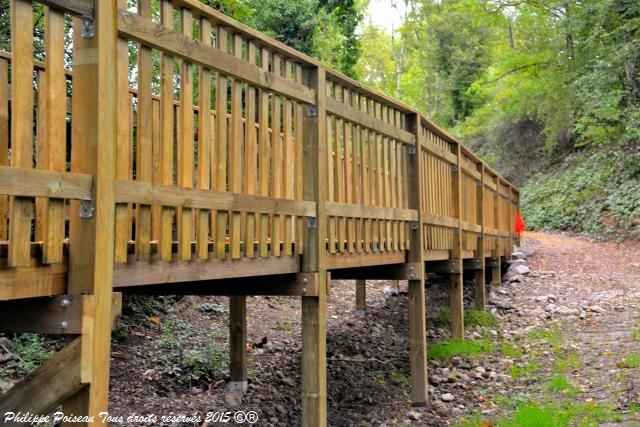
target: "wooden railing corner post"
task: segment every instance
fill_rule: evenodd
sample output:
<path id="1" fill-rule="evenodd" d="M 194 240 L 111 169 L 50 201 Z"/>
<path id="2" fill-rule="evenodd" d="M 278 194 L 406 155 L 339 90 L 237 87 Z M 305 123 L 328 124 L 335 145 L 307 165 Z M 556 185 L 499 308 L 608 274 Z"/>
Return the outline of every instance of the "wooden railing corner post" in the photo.
<path id="1" fill-rule="evenodd" d="M 454 216 L 457 222 L 457 227 L 453 229 L 453 246 L 451 251 L 450 258 L 454 263 L 456 271 L 450 274 L 450 280 L 451 284 L 450 295 L 452 317 L 451 326 L 452 337 L 458 339 L 464 339 L 464 309 L 463 286 L 462 236 L 462 159 L 461 144 L 456 141 L 455 146 L 456 164 L 452 166 L 452 199 Z"/>
<path id="2" fill-rule="evenodd" d="M 326 69 L 322 66 L 303 68 L 303 83 L 316 92 L 316 105 L 307 104 L 303 120 L 303 157 L 305 173 L 303 187 L 304 200 L 316 203 L 316 218 L 307 218 L 302 259 L 302 272 L 318 272 L 318 296 L 302 296 L 302 425 L 306 427 L 326 427 L 327 412 L 326 407 L 327 392 L 326 377 L 326 303 L 328 287 L 328 274 L 326 268 L 326 213 L 325 209 L 326 193 L 326 152 L 327 148 L 326 131 Z"/>

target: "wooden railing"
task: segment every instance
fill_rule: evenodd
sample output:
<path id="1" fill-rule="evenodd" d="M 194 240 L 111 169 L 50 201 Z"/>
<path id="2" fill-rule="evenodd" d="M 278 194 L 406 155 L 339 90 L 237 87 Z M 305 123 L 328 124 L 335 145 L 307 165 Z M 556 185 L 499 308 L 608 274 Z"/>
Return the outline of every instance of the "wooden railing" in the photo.
<path id="1" fill-rule="evenodd" d="M 475 260 L 474 268 L 484 272 L 485 257 L 499 270 L 500 258 L 508 256 L 517 239 L 512 230 L 520 192 L 455 139 L 412 108 L 364 86 L 194 0 L 159 0 L 155 15 L 151 0 L 139 0 L 137 10 L 127 10 L 127 1 L 47 0 L 45 13 L 44 52 L 34 53 L 33 25 L 34 5 L 30 0 L 11 0 L 11 51 L 0 54 L 0 301 L 66 294 L 102 295 L 95 316 L 106 321 L 112 310 L 105 298 L 114 289 L 237 278 L 291 275 L 291 287 L 277 291 L 303 297 L 303 333 L 311 334 L 305 348 L 306 366 L 317 369 L 303 375 L 305 424 L 322 418 L 323 374 L 322 368 L 323 316 L 327 271 L 356 278 L 354 270 L 393 265 L 396 269 L 375 270 L 375 274 L 412 281 L 411 325 L 424 319 L 424 262 L 450 261 L 445 270 L 461 277 L 463 259 Z M 424 373 L 424 331 L 412 325 L 412 369 Z M 244 295 L 266 291 L 236 282 L 223 290 L 212 283 L 206 292 Z M 414 400 L 426 399 L 423 385 L 414 382 Z M 152 292 L 171 292 L 178 288 L 153 288 Z M 73 16 L 73 34 L 67 29 L 68 16 Z"/>

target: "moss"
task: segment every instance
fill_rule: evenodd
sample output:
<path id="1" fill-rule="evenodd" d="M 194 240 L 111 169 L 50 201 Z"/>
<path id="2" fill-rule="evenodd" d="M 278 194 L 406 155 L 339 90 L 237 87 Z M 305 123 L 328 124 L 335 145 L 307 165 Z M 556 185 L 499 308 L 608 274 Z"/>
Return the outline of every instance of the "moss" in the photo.
<path id="1" fill-rule="evenodd" d="M 489 339 L 479 341 L 467 340 L 453 340 L 443 343 L 433 344 L 428 347 L 428 357 L 432 359 L 448 359 L 454 356 L 472 356 L 494 352 L 493 346 Z"/>

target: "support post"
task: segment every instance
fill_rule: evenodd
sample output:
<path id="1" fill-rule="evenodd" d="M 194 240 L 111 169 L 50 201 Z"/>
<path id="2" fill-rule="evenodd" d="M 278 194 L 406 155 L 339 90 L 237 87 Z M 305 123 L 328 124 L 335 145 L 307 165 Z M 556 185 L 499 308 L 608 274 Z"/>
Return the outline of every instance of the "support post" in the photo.
<path id="1" fill-rule="evenodd" d="M 303 186 L 304 200 L 316 202 L 316 218 L 308 218 L 304 241 L 304 252 L 302 258 L 302 272 L 318 272 L 318 296 L 302 296 L 302 425 L 306 427 L 325 427 L 327 420 L 326 401 L 327 397 L 326 384 L 326 306 L 328 275 L 325 262 L 326 252 L 325 244 L 326 238 L 325 210 L 326 192 L 325 187 L 327 170 L 325 166 L 327 145 L 326 140 L 326 86 L 325 68 L 320 66 L 303 69 L 303 82 L 316 93 L 316 106 L 308 106 L 303 118 L 303 144 L 305 176 Z"/>
<path id="2" fill-rule="evenodd" d="M 366 280 L 356 280 L 356 310 L 357 314 L 364 315 L 366 314 Z"/>
<path id="3" fill-rule="evenodd" d="M 390 294 L 396 296 L 398 296 L 400 291 L 400 287 L 399 280 L 390 280 L 389 284 L 390 288 Z"/>
<path id="4" fill-rule="evenodd" d="M 428 401 L 427 380 L 427 353 L 425 280 L 423 214 L 425 208 L 422 204 L 424 199 L 423 195 L 422 168 L 422 144 L 421 119 L 419 113 L 414 113 L 408 117 L 409 128 L 414 134 L 416 147 L 408 162 L 409 192 L 410 208 L 418 210 L 418 222 L 410 227 L 410 244 L 407 257 L 409 262 L 417 266 L 410 276 L 408 286 L 410 362 L 411 370 L 411 398 L 412 406 L 419 407 L 425 407 Z"/>
<path id="5" fill-rule="evenodd" d="M 456 155 L 457 161 L 452 173 L 452 196 L 454 216 L 457 220 L 457 227 L 453 229 L 453 249 L 451 250 L 450 259 L 459 262 L 456 266 L 456 271 L 450 274 L 450 302 L 452 315 L 451 328 L 452 337 L 456 339 L 464 339 L 464 312 L 463 289 L 463 264 L 461 259 L 462 247 L 461 206 L 461 199 L 462 195 L 461 186 L 462 173 L 461 150 L 460 144 L 456 142 Z"/>
<path id="6" fill-rule="evenodd" d="M 485 232 L 484 209 L 484 199 L 485 177 L 484 164 L 480 164 L 480 168 L 481 180 L 480 180 L 476 195 L 477 207 L 477 216 L 478 222 L 481 226 L 481 230 L 478 236 L 477 246 L 475 255 L 475 259 L 479 264 L 479 268 L 474 271 L 474 283 L 475 305 L 477 309 L 484 310 L 486 306 L 485 256 Z"/>
<path id="7" fill-rule="evenodd" d="M 85 310 L 81 340 L 80 380 L 87 385 L 64 405 L 65 413 L 84 414 L 94 417 L 99 422 L 98 414 L 108 409 L 109 372 L 112 317 L 112 298 L 114 255 L 114 224 L 115 208 L 114 199 L 117 112 L 116 101 L 117 50 L 116 1 L 95 1 L 95 36 L 86 38 L 82 36 L 82 20 L 74 17 L 74 52 L 73 65 L 74 75 L 72 103 L 73 126 L 72 135 L 71 171 L 93 175 L 92 203 L 93 211 L 85 209 L 81 217 L 79 201 L 71 203 L 68 293 L 93 295 L 95 305 Z"/>
<path id="8" fill-rule="evenodd" d="M 500 226 L 501 220 L 500 215 L 501 211 L 500 206 L 500 195 L 499 191 L 500 187 L 500 179 L 496 177 L 496 190 L 493 199 L 493 209 L 494 225 L 496 233 L 498 233 L 494 238 L 494 248 L 492 252 L 492 257 L 495 261 L 491 268 L 491 284 L 495 286 L 500 285 L 501 281 L 501 245 Z"/>
<path id="9" fill-rule="evenodd" d="M 238 296 L 231 296 L 229 299 L 229 306 L 230 314 L 229 318 L 230 340 L 230 378 L 229 389 L 232 391 L 240 390 L 244 393 L 247 389 L 247 359 L 246 355 L 247 351 L 246 347 L 247 339 L 246 316 L 246 296 L 242 295 Z"/>

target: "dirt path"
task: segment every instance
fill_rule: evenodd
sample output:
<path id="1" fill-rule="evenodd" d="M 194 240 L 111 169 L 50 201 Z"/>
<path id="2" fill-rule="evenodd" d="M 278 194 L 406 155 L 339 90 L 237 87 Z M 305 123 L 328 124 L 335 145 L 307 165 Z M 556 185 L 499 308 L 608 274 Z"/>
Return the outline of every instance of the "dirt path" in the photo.
<path id="1" fill-rule="evenodd" d="M 355 288 L 351 281 L 334 281 L 328 305 L 328 409 L 330 426 L 460 425 L 470 427 L 494 425 L 515 426 L 616 425 L 640 425 L 640 377 L 640 245 L 636 243 L 596 243 L 580 238 L 554 234 L 528 233 L 525 241 L 536 250 L 529 259 L 530 275 L 491 289 L 493 317 L 469 312 L 465 343 L 449 343 L 447 319 L 448 283 L 447 278 L 430 275 L 427 283 L 430 391 L 431 403 L 428 408 L 412 409 L 410 403 L 406 285 L 402 282 L 400 296 L 392 296 L 386 282 L 369 281 L 366 317 L 355 314 Z M 226 299 L 194 297 L 172 304 L 169 312 L 134 322 L 123 341 L 114 344 L 111 405 L 113 413 L 198 413 L 231 409 L 256 410 L 262 426 L 294 426 L 300 424 L 300 305 L 298 299 L 253 297 L 248 303 L 249 359 L 250 388 L 241 401 L 225 399 L 225 362 L 207 375 L 193 379 L 193 360 L 226 357 Z M 466 282 L 466 305 L 471 307 L 472 283 Z M 185 366 L 185 353 L 192 365 Z M 167 358 L 167 353 L 182 357 Z"/>

